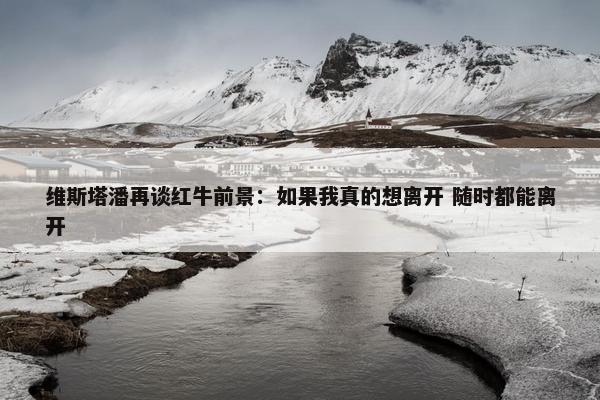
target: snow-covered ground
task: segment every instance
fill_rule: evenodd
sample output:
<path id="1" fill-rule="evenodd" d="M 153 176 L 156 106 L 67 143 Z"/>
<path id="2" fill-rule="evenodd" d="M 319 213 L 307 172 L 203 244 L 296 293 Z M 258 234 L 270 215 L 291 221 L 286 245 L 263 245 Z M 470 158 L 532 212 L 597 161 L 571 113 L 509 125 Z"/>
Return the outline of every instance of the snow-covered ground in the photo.
<path id="1" fill-rule="evenodd" d="M 146 268 L 154 273 L 182 267 L 182 262 L 166 258 L 161 255 L 125 255 L 118 251 L 135 248 L 142 241 L 154 251 L 167 251 L 186 246 L 190 248 L 211 246 L 224 249 L 245 247 L 256 250 L 271 245 L 305 239 L 319 227 L 318 220 L 298 210 L 264 206 L 253 209 L 235 208 L 204 215 L 195 221 L 167 227 L 135 237 L 129 237 L 102 243 L 69 242 L 43 247 L 16 244 L 14 253 L 0 252 L 0 309 L 1 318 L 11 318 L 11 313 L 20 312 L 45 313 L 79 317 L 88 317 L 94 313 L 94 308 L 81 300 L 84 292 L 93 288 L 112 286 L 126 277 L 130 268 Z M 0 399 L 29 399 L 28 387 L 44 378 L 50 370 L 33 358 L 0 351 L 0 370 L 2 374 L 0 381 Z"/>
<path id="2" fill-rule="evenodd" d="M 4 266 L 0 288 L 0 313 L 25 312 L 51 314 L 60 314 L 73 317 L 90 317 L 96 310 L 80 300 L 84 292 L 93 288 L 113 286 L 124 278 L 130 268 L 146 268 L 153 272 L 158 272 L 183 267 L 182 262 L 165 258 L 161 255 L 124 255 L 120 253 L 66 253 L 0 253 L 0 264 Z"/>
<path id="3" fill-rule="evenodd" d="M 519 252 L 542 251 L 585 251 L 594 252 L 600 250 L 600 228 L 596 222 L 600 216 L 600 208 L 592 205 L 557 207 L 546 206 L 542 207 L 488 207 L 477 205 L 470 207 L 454 207 L 451 203 L 436 207 L 415 207 L 409 210 L 405 208 L 389 209 L 389 214 L 398 221 L 422 227 L 437 233 L 446 239 L 445 244 L 446 249 L 451 252 L 462 252 L 481 251 L 485 252 L 502 251 Z"/>
<path id="4" fill-rule="evenodd" d="M 480 144 L 491 146 L 495 146 L 494 144 L 487 140 L 481 137 L 474 135 L 469 135 L 463 134 L 459 132 L 456 129 L 452 128 L 450 129 L 446 129 L 428 130 L 427 133 L 432 135 L 452 138 L 459 139 L 475 143 Z"/>
<path id="5" fill-rule="evenodd" d="M 2 373 L 0 376 L 0 398 L 3 400 L 31 400 L 32 398 L 28 390 L 31 386 L 39 384 L 43 381 L 46 376 L 52 372 L 51 368 L 44 363 L 34 357 L 24 355 L 16 353 L 7 352 L 0 350 L 0 370 Z"/>
<path id="6" fill-rule="evenodd" d="M 429 254 L 406 261 L 403 268 L 414 282 L 412 294 L 390 314 L 390 319 L 398 325 L 450 340 L 474 351 L 490 361 L 508 379 L 502 399 L 525 399 L 596 399 L 600 383 L 598 360 L 600 356 L 600 343 L 597 339 L 600 299 L 599 267 L 600 255 L 589 253 L 498 253 L 471 253 Z M 525 277 L 522 301 L 517 301 L 522 278 Z"/>
<path id="7" fill-rule="evenodd" d="M 245 208 L 234 208 L 207 214 L 195 220 L 174 226 L 167 226 L 153 232 L 98 243 L 76 242 L 60 242 L 46 246 L 16 245 L 8 252 L 0 253 L 0 265 L 5 265 L 0 272 L 0 312 L 62 313 L 73 316 L 90 316 L 94 311 L 80 300 L 84 291 L 97 287 L 112 286 L 125 277 L 129 268 L 144 267 L 154 272 L 179 268 L 183 265 L 180 261 L 168 260 L 161 256 L 123 255 L 122 252 L 140 249 L 145 252 L 167 252 L 185 248 L 189 251 L 211 248 L 215 251 L 254 250 L 277 244 L 307 239 L 320 226 L 317 219 L 299 210 L 266 205 L 252 210 Z"/>

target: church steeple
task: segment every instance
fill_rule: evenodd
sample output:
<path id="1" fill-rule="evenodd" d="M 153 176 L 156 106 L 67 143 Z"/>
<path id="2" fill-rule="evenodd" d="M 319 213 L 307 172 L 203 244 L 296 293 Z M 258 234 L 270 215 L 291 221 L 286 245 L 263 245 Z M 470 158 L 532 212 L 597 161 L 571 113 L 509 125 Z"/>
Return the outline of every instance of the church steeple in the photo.
<path id="1" fill-rule="evenodd" d="M 364 128 L 367 129 L 369 128 L 372 120 L 372 115 L 370 109 L 369 107 L 366 115 L 365 124 Z"/>
<path id="2" fill-rule="evenodd" d="M 364 129 L 371 130 L 392 129 L 392 118 L 374 119 L 372 118 L 372 114 L 370 108 L 368 108 L 364 124 Z"/>

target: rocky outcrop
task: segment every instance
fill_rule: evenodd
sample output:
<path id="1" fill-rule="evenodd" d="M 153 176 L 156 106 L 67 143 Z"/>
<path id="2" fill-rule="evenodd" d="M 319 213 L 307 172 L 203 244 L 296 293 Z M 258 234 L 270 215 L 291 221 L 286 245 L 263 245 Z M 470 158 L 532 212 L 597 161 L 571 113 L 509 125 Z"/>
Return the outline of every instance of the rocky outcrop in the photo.
<path id="1" fill-rule="evenodd" d="M 357 61 L 355 49 L 344 39 L 338 39 L 330 48 L 319 72 L 316 77 L 314 82 L 308 86 L 307 94 L 313 98 L 320 98 L 324 101 L 328 100 L 327 91 L 343 92 L 366 86 L 366 78 L 362 73 L 362 68 Z"/>
<path id="2" fill-rule="evenodd" d="M 245 90 L 240 92 L 237 97 L 233 100 L 232 105 L 232 109 L 236 109 L 243 106 L 262 101 L 264 96 L 264 93 L 260 91 Z"/>
<path id="3" fill-rule="evenodd" d="M 228 98 L 236 93 L 237 95 L 231 103 L 231 109 L 236 109 L 243 106 L 262 101 L 264 97 L 264 93 L 262 91 L 248 90 L 247 88 L 248 82 L 251 77 L 251 73 L 249 79 L 243 82 L 234 84 L 222 92 L 221 97 L 224 98 Z"/>
<path id="4" fill-rule="evenodd" d="M 403 41 L 397 41 L 393 46 L 369 39 L 364 36 L 352 33 L 348 40 L 339 39 L 331 46 L 314 82 L 309 85 L 306 93 L 313 98 L 321 98 L 324 102 L 328 100 L 329 96 L 340 97 L 345 97 L 346 93 L 366 86 L 370 83 L 367 78 L 387 77 L 398 71 L 398 68 L 389 66 L 361 66 L 357 57 L 368 56 L 375 54 L 381 57 L 394 58 L 400 58 L 414 55 L 422 51 L 422 47 Z"/>
<path id="5" fill-rule="evenodd" d="M 233 94 L 238 94 L 244 92 L 246 89 L 247 83 L 238 83 L 233 85 L 227 89 L 223 91 L 222 96 L 223 98 L 227 98 Z"/>

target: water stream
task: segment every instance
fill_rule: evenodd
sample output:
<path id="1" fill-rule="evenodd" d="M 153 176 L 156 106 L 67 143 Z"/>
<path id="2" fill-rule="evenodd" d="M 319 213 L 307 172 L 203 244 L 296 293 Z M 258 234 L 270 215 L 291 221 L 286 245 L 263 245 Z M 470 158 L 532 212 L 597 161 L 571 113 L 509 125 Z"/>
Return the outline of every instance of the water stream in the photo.
<path id="1" fill-rule="evenodd" d="M 58 369 L 60 386 L 56 392 L 61 400 L 138 399 L 150 400 L 177 399 L 405 399 L 496 399 L 501 381 L 484 363 L 454 346 L 425 339 L 408 332 L 396 331 L 385 326 L 388 312 L 398 303 L 403 301 L 401 263 L 406 254 L 380 253 L 304 253 L 264 252 L 230 270 L 207 270 L 176 287 L 153 292 L 146 298 L 119 310 L 109 318 L 98 318 L 86 324 L 89 335 L 89 346 L 82 351 L 49 358 L 49 362 Z M 399 240 L 426 234 L 386 222 Z M 330 235 L 337 225 L 324 222 L 320 235 Z M 285 244 L 284 251 L 294 250 Z M 298 249 L 306 250 L 308 242 Z"/>

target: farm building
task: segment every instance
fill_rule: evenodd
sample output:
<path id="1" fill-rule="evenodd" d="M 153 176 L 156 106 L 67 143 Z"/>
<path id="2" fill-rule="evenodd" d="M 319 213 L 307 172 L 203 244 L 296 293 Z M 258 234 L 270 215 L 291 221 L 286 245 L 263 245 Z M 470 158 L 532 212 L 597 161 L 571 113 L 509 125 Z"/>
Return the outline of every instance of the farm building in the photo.
<path id="1" fill-rule="evenodd" d="M 68 164 L 72 167 L 69 170 L 69 176 L 74 177 L 110 178 L 118 178 L 121 174 L 121 168 L 116 164 L 109 163 L 101 160 L 80 158 L 76 158 L 72 159 L 66 159 L 62 161 Z"/>
<path id="2" fill-rule="evenodd" d="M 43 157 L 34 155 L 8 154 L 0 154 L 0 177 L 13 178 L 26 178 L 33 179 L 56 178 L 68 176 L 70 165 L 68 164 Z"/>

